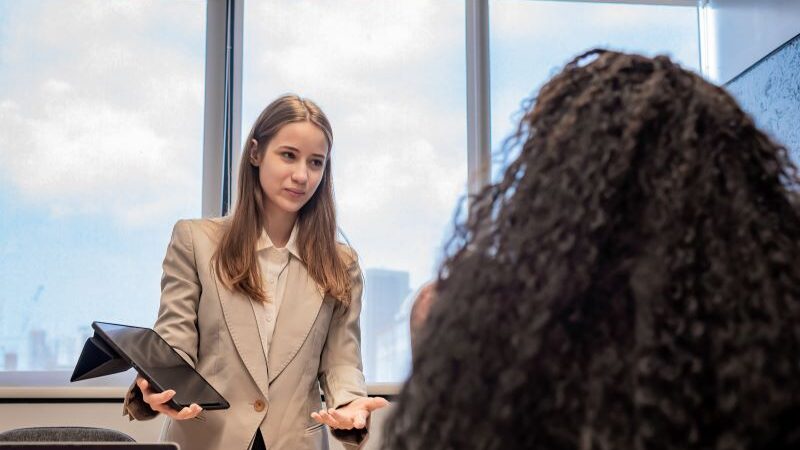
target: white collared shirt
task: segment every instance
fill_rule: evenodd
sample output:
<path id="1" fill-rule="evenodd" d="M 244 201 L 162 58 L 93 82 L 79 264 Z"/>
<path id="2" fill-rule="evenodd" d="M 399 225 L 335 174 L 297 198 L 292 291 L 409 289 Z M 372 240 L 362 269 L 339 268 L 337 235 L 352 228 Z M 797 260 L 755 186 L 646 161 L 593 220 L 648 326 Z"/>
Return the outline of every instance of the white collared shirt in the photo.
<path id="1" fill-rule="evenodd" d="M 296 242 L 298 227 L 295 223 L 286 246 L 282 248 L 276 248 L 264 229 L 257 243 L 256 250 L 262 281 L 267 297 L 267 302 L 261 302 L 251 299 L 251 303 L 257 320 L 258 329 L 265 355 L 267 358 L 279 310 L 286 294 L 287 274 L 287 268 L 291 255 L 299 259 L 299 254 Z"/>

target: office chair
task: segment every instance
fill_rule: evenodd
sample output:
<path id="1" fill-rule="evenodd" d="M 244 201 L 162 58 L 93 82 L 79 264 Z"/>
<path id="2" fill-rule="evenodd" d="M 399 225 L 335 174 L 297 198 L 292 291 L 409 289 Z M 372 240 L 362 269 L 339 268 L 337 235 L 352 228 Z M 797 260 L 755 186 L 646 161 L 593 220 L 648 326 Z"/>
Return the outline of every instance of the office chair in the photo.
<path id="1" fill-rule="evenodd" d="M 36 427 L 12 429 L 4 432 L 0 432 L 0 442 L 61 442 L 65 441 L 76 442 L 135 442 L 135 440 L 126 434 L 119 431 L 109 429 L 90 427 Z"/>

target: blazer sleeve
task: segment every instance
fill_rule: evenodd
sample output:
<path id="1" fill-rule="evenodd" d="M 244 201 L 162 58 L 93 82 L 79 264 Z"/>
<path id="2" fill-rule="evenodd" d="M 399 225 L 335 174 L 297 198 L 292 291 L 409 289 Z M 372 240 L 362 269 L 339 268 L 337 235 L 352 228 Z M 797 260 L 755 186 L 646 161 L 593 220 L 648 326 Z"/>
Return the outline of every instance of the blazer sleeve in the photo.
<path id="1" fill-rule="evenodd" d="M 343 306 L 340 302 L 336 305 L 321 356 L 319 378 L 327 407 L 336 408 L 343 406 L 358 398 L 367 396 L 366 385 L 363 373 L 360 344 L 361 340 L 359 318 L 361 310 L 361 300 L 363 288 L 363 277 L 359 266 L 354 256 L 349 271 L 351 279 L 351 298 L 349 306 Z M 367 428 L 360 430 L 332 430 L 332 434 L 348 449 L 356 448 L 366 440 Z"/>
<path id="2" fill-rule="evenodd" d="M 201 291 L 201 287 L 197 271 L 191 225 L 190 221 L 182 220 L 175 224 L 163 264 L 163 273 L 161 281 L 161 296 L 159 314 L 154 329 L 168 343 L 194 368 L 196 364 L 198 343 L 197 312 Z M 130 419 L 145 420 L 153 418 L 157 415 L 143 400 L 141 391 L 134 383 L 125 396 L 123 414 L 128 415 Z"/>

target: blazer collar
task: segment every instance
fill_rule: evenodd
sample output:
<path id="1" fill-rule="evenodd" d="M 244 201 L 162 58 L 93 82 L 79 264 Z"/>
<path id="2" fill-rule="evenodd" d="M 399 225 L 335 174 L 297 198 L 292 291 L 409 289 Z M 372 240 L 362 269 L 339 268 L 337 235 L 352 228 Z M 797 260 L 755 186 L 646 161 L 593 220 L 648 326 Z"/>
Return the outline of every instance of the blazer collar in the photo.
<path id="1" fill-rule="evenodd" d="M 269 385 L 282 372 L 295 357 L 305 341 L 318 315 L 324 300 L 324 291 L 310 276 L 303 263 L 297 258 L 289 258 L 286 293 L 277 317 L 273 335 L 266 360 L 261 338 L 253 338 L 253 333 L 258 333 L 258 324 L 249 298 L 243 294 L 229 290 L 217 278 L 216 274 L 212 275 L 215 281 L 225 321 L 235 346 L 246 368 L 261 391 L 266 397 Z"/>
<path id="2" fill-rule="evenodd" d="M 268 354 L 268 366 L 270 383 L 283 371 L 296 355 L 308 336 L 316 320 L 324 300 L 324 293 L 322 289 L 310 276 L 303 263 L 297 258 L 291 258 L 288 267 L 286 291 L 276 320 L 275 327 Z"/>
<path id="3" fill-rule="evenodd" d="M 261 339 L 253 337 L 253 333 L 258 334 L 258 324 L 249 298 L 242 293 L 231 291 L 213 274 L 226 325 L 239 355 L 255 383 L 266 398 L 268 390 L 268 370 Z"/>

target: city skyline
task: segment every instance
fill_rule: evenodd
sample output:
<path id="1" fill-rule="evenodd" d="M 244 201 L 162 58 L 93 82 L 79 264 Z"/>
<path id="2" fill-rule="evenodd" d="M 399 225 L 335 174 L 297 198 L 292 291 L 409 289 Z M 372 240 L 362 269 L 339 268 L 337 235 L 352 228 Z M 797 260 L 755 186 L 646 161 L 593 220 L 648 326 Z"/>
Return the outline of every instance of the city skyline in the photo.
<path id="1" fill-rule="evenodd" d="M 408 323 L 411 301 L 415 292 L 411 287 L 408 271 L 380 268 L 366 268 L 363 273 L 365 282 L 363 297 L 362 328 L 362 354 L 366 376 L 370 382 L 400 381 L 410 366 L 410 344 L 408 332 Z M 10 326 L 12 318 L 4 309 L 4 304 L 0 304 L 0 349 L 2 366 L 0 370 L 17 371 L 72 370 L 87 339 L 92 336 L 91 322 L 79 325 L 70 331 L 66 328 L 55 334 L 30 321 L 35 308 L 27 308 L 22 315 L 14 318 L 15 327 Z M 29 305 L 35 305 L 46 290 L 46 285 L 40 284 L 29 301 Z M 373 342 L 363 340 L 365 335 L 378 337 Z M 152 327 L 152 324 L 127 324 Z"/>

